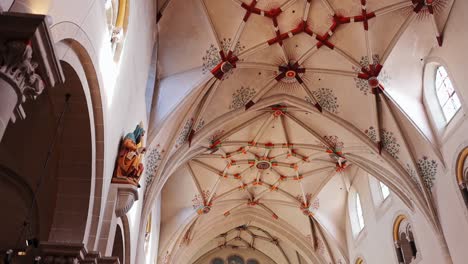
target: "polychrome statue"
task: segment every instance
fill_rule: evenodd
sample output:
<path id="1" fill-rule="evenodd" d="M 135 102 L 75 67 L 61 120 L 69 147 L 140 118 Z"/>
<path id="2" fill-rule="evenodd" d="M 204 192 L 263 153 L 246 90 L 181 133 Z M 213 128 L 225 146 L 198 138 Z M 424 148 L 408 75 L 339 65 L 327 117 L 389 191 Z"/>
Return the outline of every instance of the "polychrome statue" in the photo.
<path id="1" fill-rule="evenodd" d="M 139 180 L 143 172 L 144 168 L 142 163 L 143 155 L 146 151 L 146 148 L 143 147 L 143 139 L 145 132 L 141 123 L 137 125 L 133 133 L 129 133 L 126 135 L 121 143 L 117 160 L 115 172 L 112 181 L 114 183 L 126 183 L 134 185 L 140 187 Z"/>

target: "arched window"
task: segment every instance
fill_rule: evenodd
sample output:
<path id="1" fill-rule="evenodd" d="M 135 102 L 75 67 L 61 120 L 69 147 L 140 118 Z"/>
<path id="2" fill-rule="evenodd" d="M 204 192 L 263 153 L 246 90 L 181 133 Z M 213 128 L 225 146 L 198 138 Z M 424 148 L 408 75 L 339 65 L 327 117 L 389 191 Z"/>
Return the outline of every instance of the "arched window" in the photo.
<path id="1" fill-rule="evenodd" d="M 458 159 L 457 160 L 456 171 L 457 181 L 466 206 L 468 210 L 468 185 L 467 187 L 468 181 L 468 147 L 466 147 L 459 155 Z"/>
<path id="2" fill-rule="evenodd" d="M 390 191 L 388 187 L 384 184 L 385 183 L 379 182 L 380 190 L 383 200 L 384 200 L 390 195 Z"/>
<path id="3" fill-rule="evenodd" d="M 110 39 L 109 39 L 114 56 L 114 60 L 118 61 L 120 57 L 122 51 L 124 39 L 128 25 L 129 13 L 129 8 L 130 0 L 105 0 L 106 15 L 109 34 L 110 34 Z"/>
<path id="4" fill-rule="evenodd" d="M 227 260 L 228 260 L 228 264 L 243 264 L 245 263 L 243 258 L 241 256 L 235 255 L 231 255 L 233 256 L 229 256 Z"/>
<path id="5" fill-rule="evenodd" d="M 453 118 L 456 113 L 461 107 L 461 103 L 446 70 L 444 66 L 439 66 L 436 70 L 435 83 L 436 95 L 444 116 L 447 123 Z"/>
<path id="6" fill-rule="evenodd" d="M 397 218 L 394 224 L 393 235 L 395 247 L 398 263 L 403 264 L 410 264 L 415 262 L 413 261 L 417 258 L 418 252 L 416 244 L 414 237 L 412 225 L 408 220 L 406 216 L 400 214 Z"/>
<path id="7" fill-rule="evenodd" d="M 225 264 L 224 260 L 220 258 L 214 258 L 211 262 L 210 264 Z"/>
<path id="8" fill-rule="evenodd" d="M 356 194 L 355 202 L 356 216 L 358 227 L 358 231 L 361 231 L 364 227 L 365 226 L 362 207 L 360 196 L 357 192 Z"/>

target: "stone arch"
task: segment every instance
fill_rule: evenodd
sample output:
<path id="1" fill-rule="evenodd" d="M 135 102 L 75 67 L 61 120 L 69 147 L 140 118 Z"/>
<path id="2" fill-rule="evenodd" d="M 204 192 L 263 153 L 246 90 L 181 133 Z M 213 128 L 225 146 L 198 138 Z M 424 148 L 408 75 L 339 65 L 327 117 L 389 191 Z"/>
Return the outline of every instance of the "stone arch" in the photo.
<path id="1" fill-rule="evenodd" d="M 163 159 L 159 170 L 154 177 L 159 179 L 159 184 L 151 187 L 144 205 L 143 218 L 147 215 L 150 206 L 155 196 L 159 194 L 167 180 L 177 168 L 195 156 L 206 150 L 206 146 L 203 146 L 203 141 L 209 131 L 215 131 L 230 122 L 237 122 L 243 120 L 254 112 L 262 111 L 272 105 L 283 104 L 295 109 L 295 111 L 306 111 L 314 115 L 320 115 L 329 122 L 338 124 L 344 128 L 348 132 L 355 136 L 363 145 L 367 146 L 376 153 L 379 153 L 376 147 L 365 134 L 350 123 L 335 115 L 325 112 L 320 114 L 316 109 L 311 109 L 309 104 L 303 100 L 285 94 L 281 94 L 265 98 L 258 102 L 248 110 L 241 108 L 224 114 L 207 124 L 194 135 L 191 142 L 191 147 L 187 142 L 174 151 L 166 160 Z M 422 193 L 411 179 L 404 167 L 386 152 L 382 152 L 381 158 L 388 167 L 382 165 L 382 161 L 378 161 L 375 157 L 365 157 L 360 155 L 348 153 L 347 157 L 350 161 L 388 186 L 403 202 L 410 210 L 419 209 L 430 224 L 435 232 L 438 233 L 437 216 L 433 214 Z M 172 148 L 169 144 L 163 148 Z M 142 235 L 143 230 L 140 230 L 140 236 Z M 179 108 L 179 115 L 185 115 L 181 113 Z"/>
<path id="2" fill-rule="evenodd" d="M 87 236 L 88 211 L 92 192 L 93 166 L 92 118 L 89 110 L 83 83 L 78 76 L 78 72 L 67 61 L 61 60 L 60 62 L 66 81 L 54 88 L 46 89 L 43 95 L 37 97 L 38 101 L 25 104 L 25 110 L 28 114 L 27 119 L 9 125 L 0 147 L 1 157 L 1 163 L 9 167 L 21 177 L 32 190 L 32 206 L 26 210 L 34 210 L 34 202 L 37 202 L 43 227 L 40 233 L 32 237 L 41 241 L 58 242 L 82 243 Z M 29 222 L 28 215 L 24 221 Z"/>
<path id="3" fill-rule="evenodd" d="M 122 224 L 124 237 L 125 257 L 125 261 L 121 263 L 123 264 L 130 264 L 132 255 L 131 254 L 131 238 L 129 221 L 127 215 L 123 215 L 125 216 L 122 216 Z"/>
<path id="4" fill-rule="evenodd" d="M 32 234 L 35 237 L 39 237 L 41 233 L 46 233 L 50 227 L 40 224 L 40 216 L 38 210 L 37 200 L 33 199 L 34 191 L 24 179 L 8 168 L 0 165 L 0 200 L 7 201 L 10 202 L 2 204 L 2 208 L 5 212 L 9 212 L 3 223 L 0 227 L 0 232 L 3 236 L 0 236 L 0 250 L 5 250 L 10 248 L 14 248 L 17 246 L 18 240 L 23 244 L 25 240 L 30 238 L 28 233 Z M 29 222 L 29 232 L 25 232 L 26 230 L 22 227 L 25 216 L 30 213 Z M 28 213 L 28 207 L 32 207 L 33 211 Z M 20 204 L 13 201 L 20 200 Z"/>
<path id="5" fill-rule="evenodd" d="M 116 227 L 113 245 L 112 250 L 112 255 L 118 258 L 121 264 L 122 263 L 126 263 L 124 241 L 124 237 L 122 229 L 119 225 L 116 225 Z"/>
<path id="6" fill-rule="evenodd" d="M 172 253 L 171 251 L 171 245 L 166 245 L 160 252 L 171 252 L 170 254 L 172 256 L 171 260 L 174 263 L 189 263 L 193 253 L 203 246 L 214 237 L 218 235 L 219 230 L 227 231 L 231 229 L 249 222 L 253 223 L 257 226 L 271 233 L 275 233 L 281 241 L 291 246 L 305 259 L 307 263 L 325 263 L 322 257 L 314 252 L 311 244 L 306 239 L 306 238 L 296 231 L 288 227 L 288 225 L 281 220 L 274 221 L 270 220 L 271 216 L 263 212 L 248 208 L 242 209 L 227 219 L 222 215 L 211 219 L 199 227 L 199 234 L 204 234 L 197 239 L 197 245 L 188 249 L 185 247 L 176 247 Z M 176 236 L 173 241 L 178 240 L 180 236 Z M 175 243 L 169 243 L 173 245 Z"/>
<path id="7" fill-rule="evenodd" d="M 98 233 L 102 223 L 101 219 L 104 213 L 103 193 L 106 188 L 106 182 L 110 182 L 110 179 L 104 179 L 105 172 L 104 171 L 104 126 L 105 114 L 103 107 L 105 98 L 101 90 L 103 87 L 102 76 L 97 74 L 98 70 L 95 65 L 99 65 L 94 48 L 84 32 L 77 25 L 70 22 L 61 22 L 50 27 L 50 29 L 56 42 L 57 57 L 66 62 L 75 69 L 82 84 L 86 99 L 90 119 L 92 143 L 92 168 L 93 172 L 92 177 L 91 194 L 89 204 L 89 209 L 84 241 L 83 242 L 89 251 L 97 249 Z"/>
<path id="8" fill-rule="evenodd" d="M 282 103 L 302 110 L 321 115 L 331 122 L 336 123 L 341 125 L 360 140 L 363 144 L 378 152 L 375 146 L 365 134 L 360 131 L 347 121 L 329 113 L 319 113 L 315 109 L 311 109 L 309 104 L 303 100 L 284 94 L 266 98 L 260 101 L 253 107 L 246 111 L 243 109 L 234 110 L 223 115 L 206 125 L 194 136 L 190 148 L 187 142 L 178 149 L 168 158 L 167 162 L 162 162 L 159 170 L 154 177 L 160 179 L 160 184 L 156 186 L 152 186 L 147 199 L 144 205 L 144 216 L 148 214 L 150 205 L 157 195 L 159 194 L 168 178 L 175 170 L 179 166 L 191 158 L 207 149 L 200 145 L 208 131 L 215 131 L 223 125 L 229 122 L 233 122 L 253 112 L 269 106 Z M 418 206 L 431 223 L 435 226 L 434 217 L 428 210 L 426 202 L 421 192 L 411 179 L 408 173 L 403 166 L 387 153 L 383 152 L 381 156 L 386 163 L 397 173 L 403 176 L 399 177 L 373 160 L 353 154 L 348 154 L 348 159 L 385 184 L 410 208 L 414 208 L 414 202 Z M 411 194 L 415 194 L 414 197 L 409 198 Z"/>

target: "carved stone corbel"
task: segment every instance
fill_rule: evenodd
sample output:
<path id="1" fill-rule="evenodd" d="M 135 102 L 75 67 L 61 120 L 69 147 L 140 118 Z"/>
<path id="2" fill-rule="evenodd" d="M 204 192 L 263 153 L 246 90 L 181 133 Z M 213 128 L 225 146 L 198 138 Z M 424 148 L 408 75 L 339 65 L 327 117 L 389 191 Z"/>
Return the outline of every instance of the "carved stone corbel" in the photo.
<path id="1" fill-rule="evenodd" d="M 132 207 L 134 203 L 135 202 L 139 199 L 138 188 L 138 187 L 128 184 L 117 184 L 113 183 L 112 186 L 117 189 L 117 197 L 115 209 L 115 213 L 117 217 L 121 217 L 128 213 Z"/>

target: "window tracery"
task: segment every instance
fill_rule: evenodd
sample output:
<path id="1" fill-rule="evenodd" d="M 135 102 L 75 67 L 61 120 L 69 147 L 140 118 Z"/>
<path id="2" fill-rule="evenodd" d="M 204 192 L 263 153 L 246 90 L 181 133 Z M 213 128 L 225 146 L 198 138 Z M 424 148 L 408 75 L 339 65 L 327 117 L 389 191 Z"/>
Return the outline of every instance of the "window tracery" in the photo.
<path id="1" fill-rule="evenodd" d="M 444 116 L 447 123 L 453 118 L 456 113 L 461 107 L 461 103 L 458 96 L 448 75 L 447 71 L 444 66 L 439 66 L 436 70 L 435 83 L 436 95 Z"/>

